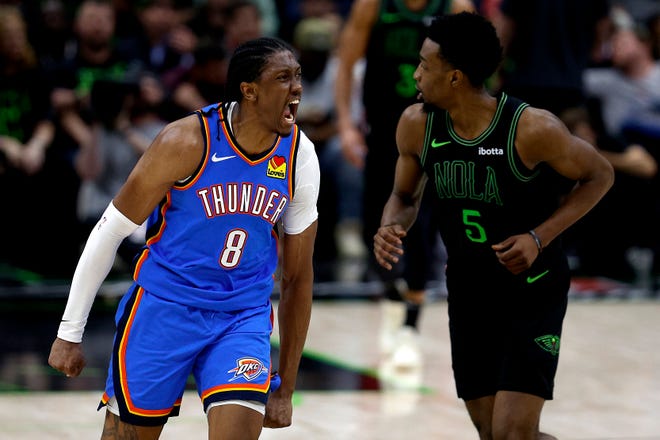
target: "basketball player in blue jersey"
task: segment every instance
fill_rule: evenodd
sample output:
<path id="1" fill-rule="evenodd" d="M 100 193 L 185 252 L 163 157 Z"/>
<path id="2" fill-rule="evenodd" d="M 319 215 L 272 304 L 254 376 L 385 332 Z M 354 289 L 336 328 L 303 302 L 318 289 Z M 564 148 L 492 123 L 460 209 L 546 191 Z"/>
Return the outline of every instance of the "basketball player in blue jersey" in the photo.
<path id="1" fill-rule="evenodd" d="M 389 270 L 403 254 L 402 240 L 416 216 L 423 187 L 430 185 L 438 206 L 438 226 L 447 250 L 446 281 L 453 370 L 458 395 L 464 402 L 481 439 L 552 439 L 538 430 L 544 400 L 552 399 L 570 279 L 566 255 L 562 249 L 560 235 L 595 206 L 613 183 L 613 171 L 607 160 L 589 144 L 576 137 L 550 112 L 532 107 L 506 94 L 491 96 L 483 85 L 501 63 L 502 49 L 493 25 L 478 14 L 461 13 L 436 17 L 420 49 L 420 60 L 414 75 L 422 102 L 408 106 L 399 119 L 396 136 L 399 152 L 393 189 L 383 211 L 382 222 L 373 242 L 378 263 Z M 560 181 L 559 176 L 575 184 L 566 190 L 551 183 Z"/>
<path id="2" fill-rule="evenodd" d="M 288 44 L 273 38 L 262 38 L 245 43 L 234 51 L 228 70 L 226 102 L 208 106 L 165 127 L 136 166 L 91 233 L 74 274 L 68 301 L 49 359 L 50 365 L 69 376 L 78 376 L 85 364 L 81 343 L 86 321 L 98 288 L 109 271 L 119 243 L 148 218 L 147 246 L 135 259 L 134 283 L 121 300 L 116 315 L 117 327 L 105 391 L 100 404 L 108 409 L 101 438 L 157 439 L 169 417 L 177 415 L 188 376 L 193 374 L 208 421 L 210 439 L 258 439 L 263 426 L 276 428 L 291 425 L 293 391 L 310 318 L 313 282 L 312 257 L 317 224 L 319 166 L 312 142 L 296 127 L 295 118 L 302 91 L 300 66 Z M 280 342 L 279 389 L 271 379 L 270 339 L 273 322 L 271 298 L 278 261 L 281 265 L 281 294 L 278 310 Z"/>

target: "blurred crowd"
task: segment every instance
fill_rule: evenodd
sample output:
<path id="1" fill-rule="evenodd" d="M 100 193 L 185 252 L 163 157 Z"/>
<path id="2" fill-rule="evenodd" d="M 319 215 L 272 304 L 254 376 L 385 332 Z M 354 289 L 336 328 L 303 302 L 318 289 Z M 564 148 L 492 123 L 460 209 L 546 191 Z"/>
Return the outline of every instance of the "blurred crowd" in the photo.
<path id="1" fill-rule="evenodd" d="M 365 247 L 360 238 L 362 170 L 346 158 L 338 140 L 334 100 L 335 48 L 352 4 L 351 0 L 159 0 L 14 1 L 0 0 L 0 199 L 2 203 L 2 226 L 0 252 L 0 284 L 22 283 L 31 279 L 70 279 L 86 236 L 143 152 L 164 125 L 203 106 L 222 100 L 228 60 L 237 45 L 261 35 L 277 36 L 291 43 L 299 52 L 303 75 L 304 95 L 297 117 L 299 125 L 316 145 L 322 169 L 319 229 L 316 251 L 318 278 L 329 280 L 337 276 L 333 263 L 344 257 L 364 257 Z M 602 204 L 565 235 L 568 247 L 575 258 L 575 273 L 629 280 L 636 276 L 627 254 L 631 248 L 649 249 L 655 256 L 653 270 L 660 276 L 660 194 L 657 162 L 660 158 L 660 6 L 657 1 L 555 0 L 475 0 L 476 11 L 492 19 L 505 45 L 505 59 L 499 74 L 489 82 L 493 93 L 505 91 L 558 114 L 572 131 L 592 143 L 610 159 L 617 172 L 617 182 Z M 119 250 L 117 272 L 127 271 L 137 249 L 143 244 L 144 231 L 137 231 Z M 356 64 L 351 117 L 358 123 L 365 118 L 360 95 L 364 65 Z M 546 4 L 584 5 L 584 9 L 566 5 L 565 16 L 555 16 L 540 6 Z"/>

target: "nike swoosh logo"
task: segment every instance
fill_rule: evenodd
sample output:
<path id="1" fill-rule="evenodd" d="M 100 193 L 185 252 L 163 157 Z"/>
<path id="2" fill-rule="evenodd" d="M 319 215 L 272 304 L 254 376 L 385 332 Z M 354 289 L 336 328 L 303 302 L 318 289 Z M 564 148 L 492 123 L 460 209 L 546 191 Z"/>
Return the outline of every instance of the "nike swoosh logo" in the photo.
<path id="1" fill-rule="evenodd" d="M 431 143 L 431 147 L 433 148 L 437 148 L 451 143 L 451 141 L 437 142 L 436 141 L 434 138 Z"/>
<path id="2" fill-rule="evenodd" d="M 535 276 L 528 276 L 526 281 L 527 281 L 528 284 L 531 284 L 535 282 L 549 273 L 549 270 L 547 270 Z"/>
<path id="3" fill-rule="evenodd" d="M 219 157 L 215 155 L 217 154 L 215 152 L 211 158 L 212 162 L 219 162 L 233 158 L 237 157 L 235 155 Z"/>

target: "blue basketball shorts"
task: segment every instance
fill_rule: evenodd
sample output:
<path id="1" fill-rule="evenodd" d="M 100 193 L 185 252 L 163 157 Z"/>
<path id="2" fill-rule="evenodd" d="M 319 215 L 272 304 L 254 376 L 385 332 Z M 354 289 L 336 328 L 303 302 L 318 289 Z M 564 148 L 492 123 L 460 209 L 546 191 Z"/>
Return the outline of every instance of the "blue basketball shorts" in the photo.
<path id="1" fill-rule="evenodd" d="M 116 400 L 122 422 L 143 426 L 158 426 L 164 424 L 170 416 L 177 416 L 189 376 L 193 377 L 205 411 L 210 403 L 228 400 L 245 400 L 266 403 L 270 385 L 271 357 L 270 338 L 273 326 L 273 311 L 270 301 L 261 307 L 233 312 L 222 312 L 196 308 L 164 300 L 134 284 L 120 301 L 115 318 L 116 330 L 105 390 L 99 408 L 104 407 L 113 396 Z"/>

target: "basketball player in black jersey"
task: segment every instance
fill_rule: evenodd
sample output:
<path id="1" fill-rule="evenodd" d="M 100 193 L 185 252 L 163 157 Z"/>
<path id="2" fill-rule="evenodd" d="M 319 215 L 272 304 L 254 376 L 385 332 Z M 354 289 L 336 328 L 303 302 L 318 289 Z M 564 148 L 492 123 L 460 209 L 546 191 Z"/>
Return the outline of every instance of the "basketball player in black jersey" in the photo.
<path id="1" fill-rule="evenodd" d="M 338 68 L 336 82 L 336 104 L 339 135 L 343 154 L 352 164 L 363 170 L 364 189 L 362 199 L 362 234 L 365 245 L 371 250 L 374 236 L 379 226 L 381 210 L 387 199 L 393 183 L 393 172 L 397 157 L 394 135 L 399 116 L 407 106 L 416 102 L 415 82 L 412 75 L 418 60 L 418 50 L 426 35 L 426 27 L 434 15 L 475 9 L 471 0 L 356 0 L 353 4 L 340 38 L 338 49 Z M 394 364 L 403 368 L 420 368 L 421 357 L 416 337 L 420 308 L 424 300 L 426 284 L 433 275 L 434 235 L 437 231 L 430 226 L 431 211 L 425 205 L 407 239 L 407 246 L 411 251 L 408 259 L 391 272 L 381 270 L 373 257 L 369 259 L 369 269 L 375 272 L 384 285 L 383 322 L 381 337 L 381 348 L 384 354 L 390 355 Z M 363 82 L 363 101 L 367 128 L 363 131 L 353 120 L 350 106 L 352 99 L 353 66 L 362 58 L 367 62 Z M 401 277 L 407 286 L 401 289 L 396 281 Z"/>
<path id="2" fill-rule="evenodd" d="M 464 402 L 481 439 L 550 439 L 554 437 L 539 432 L 540 415 L 545 401 L 552 398 L 570 279 L 567 261 L 559 235 L 592 209 L 613 184 L 613 168 L 591 145 L 572 135 L 556 116 L 507 95 L 491 96 L 483 85 L 501 64 L 502 48 L 492 24 L 478 14 L 462 13 L 436 17 L 420 50 L 420 61 L 414 76 L 422 103 L 412 104 L 403 113 L 397 127 L 396 139 L 399 151 L 393 190 L 384 208 L 381 225 L 374 240 L 374 252 L 379 264 L 390 270 L 403 254 L 402 239 L 415 219 L 423 189 L 430 184 L 438 204 L 439 226 L 448 254 L 446 271 L 452 362 L 458 395 Z M 551 184 L 561 179 L 576 183 L 561 197 L 561 186 Z"/>

